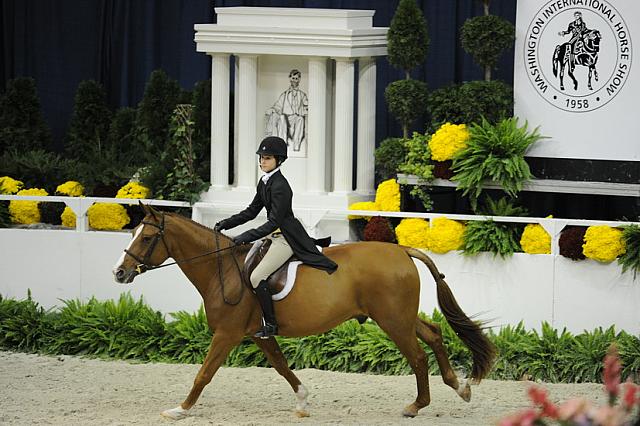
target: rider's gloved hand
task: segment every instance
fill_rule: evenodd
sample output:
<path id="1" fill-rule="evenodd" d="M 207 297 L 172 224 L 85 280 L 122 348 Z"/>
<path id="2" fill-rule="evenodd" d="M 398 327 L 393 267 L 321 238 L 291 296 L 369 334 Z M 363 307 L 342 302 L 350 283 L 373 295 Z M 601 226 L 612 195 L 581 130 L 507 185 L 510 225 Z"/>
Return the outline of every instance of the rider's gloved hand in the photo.
<path id="1" fill-rule="evenodd" d="M 225 220 L 220 221 L 215 224 L 213 229 L 217 232 L 221 232 L 223 230 L 228 229 L 227 222 L 226 218 Z"/>
<path id="2" fill-rule="evenodd" d="M 235 245 L 240 245 L 247 244 L 251 242 L 244 234 L 241 234 L 233 238 L 233 241 Z"/>

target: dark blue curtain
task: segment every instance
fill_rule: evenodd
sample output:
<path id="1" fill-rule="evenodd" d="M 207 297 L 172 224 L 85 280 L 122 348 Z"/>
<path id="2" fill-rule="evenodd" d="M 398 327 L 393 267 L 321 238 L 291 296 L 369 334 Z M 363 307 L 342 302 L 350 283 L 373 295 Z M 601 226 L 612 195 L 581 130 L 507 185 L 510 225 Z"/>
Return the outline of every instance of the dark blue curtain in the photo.
<path id="1" fill-rule="evenodd" d="M 197 81 L 210 78 L 210 60 L 206 55 L 196 52 L 193 24 L 215 22 L 214 2 L 207 0 L 3 0 L 0 4 L 0 43 L 2 50 L 0 57 L 0 91 L 5 91 L 7 80 L 20 76 L 35 77 L 45 118 L 52 130 L 57 146 L 61 146 L 73 106 L 73 98 L 78 85 L 83 79 L 94 79 L 103 84 L 111 107 L 136 106 L 140 100 L 149 74 L 160 67 L 189 91 Z M 467 18 L 482 14 L 482 2 L 477 0 L 417 0 L 428 22 L 431 44 L 425 64 L 414 71 L 413 77 L 425 80 L 431 90 L 451 83 L 482 78 L 482 71 L 460 47 L 459 28 Z M 329 0 L 279 1 L 217 0 L 215 7 L 244 6 L 300 7 L 356 9 L 375 9 L 374 26 L 388 27 L 399 1 L 377 0 Z M 382 93 L 388 82 L 403 78 L 401 72 L 391 67 L 384 58 L 378 61 L 377 142 L 388 135 L 400 135 L 399 125 L 387 113 Z M 490 11 L 515 23 L 515 0 L 492 0 Z M 494 77 L 508 82 L 513 80 L 513 52 L 506 52 Z M 416 122 L 415 129 L 423 129 L 423 123 Z"/>

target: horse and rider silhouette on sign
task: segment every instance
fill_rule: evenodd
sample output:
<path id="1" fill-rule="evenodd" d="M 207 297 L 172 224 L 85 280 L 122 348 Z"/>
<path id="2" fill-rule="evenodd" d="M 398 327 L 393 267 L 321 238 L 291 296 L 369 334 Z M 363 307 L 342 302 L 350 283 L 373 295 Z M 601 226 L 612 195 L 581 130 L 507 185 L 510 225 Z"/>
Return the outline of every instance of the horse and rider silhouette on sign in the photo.
<path id="1" fill-rule="evenodd" d="M 588 86 L 589 90 L 593 90 L 592 83 L 592 77 L 598 82 L 598 74 L 596 68 L 601 39 L 601 35 L 599 31 L 595 29 L 588 29 L 582 18 L 582 14 L 579 10 L 574 13 L 574 19 L 568 26 L 567 31 L 560 31 L 557 35 L 562 36 L 571 35 L 570 41 L 556 46 L 553 56 L 553 72 L 554 76 L 559 76 L 560 82 L 560 89 L 564 91 L 564 71 L 567 66 L 567 73 L 573 81 L 574 85 L 574 90 L 578 90 L 578 82 L 574 75 L 575 65 L 581 65 L 588 68 Z"/>

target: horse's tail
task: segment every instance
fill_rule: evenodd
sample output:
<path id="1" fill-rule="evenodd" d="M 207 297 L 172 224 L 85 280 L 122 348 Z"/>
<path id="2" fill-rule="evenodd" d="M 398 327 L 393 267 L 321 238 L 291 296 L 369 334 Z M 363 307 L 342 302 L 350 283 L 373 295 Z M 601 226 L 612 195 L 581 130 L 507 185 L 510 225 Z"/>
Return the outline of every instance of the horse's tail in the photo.
<path id="1" fill-rule="evenodd" d="M 559 45 L 555 48 L 552 61 L 553 67 L 553 73 L 554 77 L 557 77 L 558 69 L 558 64 L 560 60 L 560 47 Z"/>
<path id="2" fill-rule="evenodd" d="M 473 362 L 471 377 L 479 381 L 487 375 L 491 369 L 496 355 L 496 351 L 495 347 L 482 331 L 482 323 L 471 320 L 462 310 L 458 304 L 448 285 L 444 280 L 444 274 L 440 273 L 431 258 L 421 251 L 410 247 L 402 247 L 408 255 L 421 261 L 425 264 L 431 273 L 436 283 L 438 304 L 447 321 L 458 336 L 470 350 L 472 354 Z"/>

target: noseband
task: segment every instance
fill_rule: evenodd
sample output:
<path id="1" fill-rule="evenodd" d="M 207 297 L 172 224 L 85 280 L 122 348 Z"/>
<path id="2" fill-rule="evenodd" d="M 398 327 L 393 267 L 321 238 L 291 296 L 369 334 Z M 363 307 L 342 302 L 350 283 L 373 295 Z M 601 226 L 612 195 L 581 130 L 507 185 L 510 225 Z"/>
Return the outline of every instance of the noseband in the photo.
<path id="1" fill-rule="evenodd" d="M 136 271 L 139 275 L 148 270 L 160 268 L 162 266 L 150 265 L 149 262 L 151 257 L 159 241 L 162 241 L 168 254 L 171 258 L 169 250 L 164 238 L 165 222 L 165 216 L 163 213 L 160 224 L 147 221 L 142 221 L 141 224 L 152 226 L 158 228 L 158 232 L 153 237 L 153 239 L 146 252 L 142 258 L 127 249 L 123 251 L 137 261 Z"/>
<path id="2" fill-rule="evenodd" d="M 134 270 L 139 274 L 152 270 L 158 269 L 177 264 L 188 263 L 200 258 L 228 250 L 232 250 L 237 246 L 233 244 L 227 247 L 220 248 L 219 234 L 213 230 L 215 236 L 217 249 L 192 257 L 175 261 L 167 264 L 159 265 L 153 265 L 149 263 L 155 249 L 161 240 L 167 252 L 168 257 L 172 257 L 164 237 L 165 225 L 165 214 L 162 212 L 161 221 L 159 224 L 147 221 L 142 221 L 141 224 L 158 228 L 158 232 L 152 237 L 153 239 L 143 257 L 138 256 L 126 248 L 124 252 L 138 262 Z M 242 298 L 244 291 L 245 284 L 237 258 L 232 252 L 232 256 L 241 281 L 241 292 L 237 301 L 231 302 L 227 300 L 225 294 L 222 260 L 219 255 L 217 259 L 218 274 L 224 302 L 229 305 L 237 305 Z"/>

